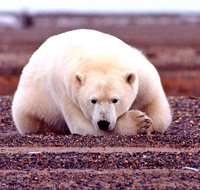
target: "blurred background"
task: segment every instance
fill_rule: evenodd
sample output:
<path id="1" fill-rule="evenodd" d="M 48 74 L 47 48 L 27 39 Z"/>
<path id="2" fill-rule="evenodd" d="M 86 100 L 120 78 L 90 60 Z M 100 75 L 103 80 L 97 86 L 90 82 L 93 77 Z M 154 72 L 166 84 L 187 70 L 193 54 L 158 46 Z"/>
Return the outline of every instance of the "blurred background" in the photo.
<path id="1" fill-rule="evenodd" d="M 155 66 L 159 71 L 164 89 L 168 96 L 200 96 L 200 0 L 132 0 L 16 0 L 0 0 L 0 95 L 13 95 L 16 89 L 22 69 L 27 63 L 34 51 L 50 36 L 71 30 L 81 28 L 93 29 L 114 35 L 130 45 L 140 49 Z"/>

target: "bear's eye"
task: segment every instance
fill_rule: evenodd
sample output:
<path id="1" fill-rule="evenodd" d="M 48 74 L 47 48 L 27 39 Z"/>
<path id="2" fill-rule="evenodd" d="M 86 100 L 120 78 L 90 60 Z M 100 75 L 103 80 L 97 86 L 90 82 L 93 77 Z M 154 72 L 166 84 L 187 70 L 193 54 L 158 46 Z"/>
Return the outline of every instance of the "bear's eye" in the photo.
<path id="1" fill-rule="evenodd" d="M 114 103 L 114 104 L 118 102 L 118 99 L 114 99 L 113 98 L 112 103 Z"/>
<path id="2" fill-rule="evenodd" d="M 96 99 L 92 99 L 91 102 L 92 104 L 96 104 L 97 102 L 97 100 Z"/>

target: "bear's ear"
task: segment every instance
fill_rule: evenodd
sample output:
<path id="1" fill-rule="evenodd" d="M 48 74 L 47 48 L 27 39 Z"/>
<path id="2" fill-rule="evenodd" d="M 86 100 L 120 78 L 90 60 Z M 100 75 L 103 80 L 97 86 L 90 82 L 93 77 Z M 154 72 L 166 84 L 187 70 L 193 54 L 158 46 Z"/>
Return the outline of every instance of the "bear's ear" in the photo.
<path id="1" fill-rule="evenodd" d="M 124 74 L 126 75 L 123 77 L 125 77 L 125 81 L 130 84 L 134 83 L 134 82 L 136 78 L 136 73 L 130 71 Z"/>
<path id="2" fill-rule="evenodd" d="M 87 76 L 82 75 L 82 74 L 78 72 L 76 73 L 75 74 L 75 80 L 79 83 L 77 84 L 84 85 L 85 81 L 85 77 Z"/>

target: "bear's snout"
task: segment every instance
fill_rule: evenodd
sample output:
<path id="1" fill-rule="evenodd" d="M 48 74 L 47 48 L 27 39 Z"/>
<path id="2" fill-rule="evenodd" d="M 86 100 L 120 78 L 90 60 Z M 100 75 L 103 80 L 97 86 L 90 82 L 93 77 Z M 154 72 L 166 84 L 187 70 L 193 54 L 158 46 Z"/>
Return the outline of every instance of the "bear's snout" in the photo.
<path id="1" fill-rule="evenodd" d="M 108 130 L 110 124 L 111 123 L 105 120 L 101 120 L 98 122 L 97 123 L 100 130 L 104 131 Z"/>

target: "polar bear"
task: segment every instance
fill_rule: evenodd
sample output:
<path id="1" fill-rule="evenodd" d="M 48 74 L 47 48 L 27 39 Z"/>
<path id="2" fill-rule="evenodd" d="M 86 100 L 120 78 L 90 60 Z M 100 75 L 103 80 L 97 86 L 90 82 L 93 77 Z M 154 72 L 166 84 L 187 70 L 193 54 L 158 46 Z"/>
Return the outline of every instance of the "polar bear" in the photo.
<path id="1" fill-rule="evenodd" d="M 155 68 L 145 57 L 142 53 L 128 45 L 119 39 L 113 36 L 93 30 L 82 29 L 78 29 L 51 37 L 34 53 L 29 62 L 23 69 L 19 84 L 13 100 L 12 109 L 13 118 L 17 128 L 20 133 L 34 133 L 45 132 L 68 133 L 85 135 L 89 134 L 96 135 L 116 134 L 133 135 L 144 133 L 158 132 L 163 133 L 169 126 L 172 118 L 169 104 L 162 87 L 158 73 Z"/>

